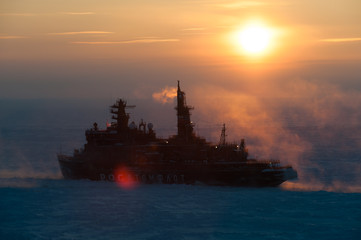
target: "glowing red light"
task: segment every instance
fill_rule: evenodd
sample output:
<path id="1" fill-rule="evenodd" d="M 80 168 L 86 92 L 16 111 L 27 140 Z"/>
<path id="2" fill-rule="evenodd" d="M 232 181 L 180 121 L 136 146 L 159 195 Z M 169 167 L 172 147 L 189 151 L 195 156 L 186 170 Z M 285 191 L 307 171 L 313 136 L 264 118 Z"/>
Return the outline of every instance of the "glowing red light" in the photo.
<path id="1" fill-rule="evenodd" d="M 114 181 L 122 188 L 127 189 L 131 189 L 137 186 L 138 182 L 137 183 L 136 177 L 128 168 L 124 167 L 118 167 L 114 172 Z"/>

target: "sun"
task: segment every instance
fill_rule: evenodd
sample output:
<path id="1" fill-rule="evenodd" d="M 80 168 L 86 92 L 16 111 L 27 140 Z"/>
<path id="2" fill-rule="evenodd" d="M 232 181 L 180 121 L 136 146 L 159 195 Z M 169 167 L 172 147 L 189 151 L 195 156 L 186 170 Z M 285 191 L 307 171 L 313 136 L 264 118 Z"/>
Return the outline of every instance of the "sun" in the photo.
<path id="1" fill-rule="evenodd" d="M 259 24 L 249 24 L 242 28 L 237 34 L 236 39 L 237 45 L 241 45 L 240 46 L 243 52 L 249 55 L 256 55 L 254 56 L 265 54 L 269 49 L 271 44 L 272 36 L 272 30 L 266 26 Z"/>
<path id="2" fill-rule="evenodd" d="M 259 53 L 263 51 L 269 46 L 270 40 L 270 32 L 266 28 L 258 26 L 250 26 L 241 31 L 239 35 L 239 40 L 242 47 L 246 52 L 251 53 Z"/>

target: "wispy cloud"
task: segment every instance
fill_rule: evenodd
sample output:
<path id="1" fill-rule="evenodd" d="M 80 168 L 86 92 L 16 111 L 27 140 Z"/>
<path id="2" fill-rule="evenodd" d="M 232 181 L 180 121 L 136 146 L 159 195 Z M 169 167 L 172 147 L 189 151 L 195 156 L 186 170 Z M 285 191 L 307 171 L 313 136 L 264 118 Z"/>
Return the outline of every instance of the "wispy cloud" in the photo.
<path id="1" fill-rule="evenodd" d="M 241 1 L 239 2 L 233 2 L 229 3 L 215 4 L 217 7 L 228 8 L 234 9 L 235 8 L 243 8 L 256 7 L 266 5 L 268 4 L 266 2 L 258 1 Z"/>
<path id="2" fill-rule="evenodd" d="M 357 38 L 334 38 L 322 39 L 319 41 L 324 42 L 331 42 L 335 43 L 342 42 L 350 42 L 361 41 L 361 37 Z"/>
<path id="3" fill-rule="evenodd" d="M 246 1 L 217 1 L 219 2 L 213 1 L 206 5 L 208 5 L 222 11 L 223 12 L 225 11 L 229 13 L 229 11 L 236 11 L 248 9 L 253 8 L 257 9 L 258 8 L 262 8 L 272 6 L 278 6 L 280 7 L 292 5 L 293 3 L 289 1 L 281 1 L 283 0 L 277 1 L 268 1 L 270 0 L 264 1 L 250 1 L 244 0 Z"/>
<path id="4" fill-rule="evenodd" d="M 69 32 L 53 33 L 48 33 L 51 35 L 73 35 L 90 34 L 111 34 L 115 32 L 101 31 L 79 31 L 77 32 Z"/>
<path id="5" fill-rule="evenodd" d="M 89 12 L 66 12 L 48 13 L 14 13 L 0 13 L 0 16 L 12 16 L 25 17 L 40 16 L 38 15 L 44 16 L 57 14 L 68 15 L 94 15 L 97 13 L 88 11 Z"/>
<path id="6" fill-rule="evenodd" d="M 39 14 L 29 13 L 0 13 L 0 16 L 20 16 L 27 17 L 36 16 Z"/>
<path id="7" fill-rule="evenodd" d="M 61 12 L 61 14 L 70 15 L 93 15 L 96 13 L 92 12 Z"/>
<path id="8" fill-rule="evenodd" d="M 214 34 L 207 29 L 202 27 L 192 27 L 190 28 L 185 28 L 180 30 L 182 31 L 181 34 L 184 35 L 189 35 L 187 36 L 194 35 L 209 35 Z M 209 31 L 204 31 L 207 30 Z"/>
<path id="9" fill-rule="evenodd" d="M 24 36 L 19 36 L 13 35 L 9 35 L 7 36 L 0 36 L 0 39 L 21 39 L 28 38 L 30 37 Z"/>
<path id="10" fill-rule="evenodd" d="M 187 28 L 181 30 L 183 31 L 201 31 L 205 30 L 205 28 L 199 27 L 195 27 L 191 28 Z"/>
<path id="11" fill-rule="evenodd" d="M 147 43 L 151 43 L 170 42 L 174 42 L 181 41 L 178 39 L 150 39 L 146 38 L 148 39 L 139 39 L 123 41 L 84 41 L 70 42 L 74 44 L 94 45 L 109 45 L 126 44 Z"/>

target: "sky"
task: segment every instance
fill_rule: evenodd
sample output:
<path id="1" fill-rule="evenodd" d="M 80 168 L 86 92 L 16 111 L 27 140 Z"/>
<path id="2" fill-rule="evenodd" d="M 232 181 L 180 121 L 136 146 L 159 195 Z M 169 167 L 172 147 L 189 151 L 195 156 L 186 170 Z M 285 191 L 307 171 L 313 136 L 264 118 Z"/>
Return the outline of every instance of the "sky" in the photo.
<path id="1" fill-rule="evenodd" d="M 337 81 L 341 78 L 353 87 L 359 88 L 357 83 L 360 76 L 359 66 L 361 57 L 361 2 L 356 0 L 340 1 L 182 1 L 145 0 L 127 1 L 107 0 L 103 1 L 87 0 L 64 1 L 28 0 L 13 1 L 3 0 L 0 4 L 0 26 L 1 96 L 8 98 L 39 98 L 55 97 L 85 98 L 90 97 L 101 98 L 110 94 L 127 94 L 152 96 L 151 92 L 161 87 L 174 86 L 177 79 L 192 87 L 195 83 L 201 87 L 210 83 L 215 85 L 238 87 L 238 82 L 250 82 L 256 79 L 305 78 L 335 82 L 347 88 L 347 86 Z M 243 53 L 241 48 L 231 36 L 247 23 L 254 20 L 260 21 L 277 32 L 266 55 L 253 57 Z M 79 91 L 87 84 L 88 91 Z"/>
<path id="2" fill-rule="evenodd" d="M 214 0 L 194 1 L 136 0 L 128 1 L 106 0 L 2 0 L 0 4 L 0 99 L 105 99 L 121 97 L 145 103 L 145 114 L 155 121 L 161 116 L 169 120 L 166 115 L 174 113 L 174 99 L 160 100 L 154 97 L 176 86 L 177 80 L 181 81 L 182 89 L 186 92 L 188 104 L 196 106 L 192 118 L 205 130 L 209 126 L 216 126 L 217 131 L 202 132 L 215 141 L 219 136 L 221 123 L 226 122 L 230 130 L 229 136 L 233 139 L 249 137 L 254 147 L 267 145 L 267 149 L 255 149 L 260 152 L 278 155 L 284 154 L 284 149 L 295 158 L 312 147 L 303 139 L 287 130 L 284 122 L 322 126 L 337 124 L 351 124 L 359 122 L 361 116 L 358 112 L 361 106 L 361 4 L 359 0 L 222 1 Z M 251 54 L 243 49 L 237 36 L 246 26 L 256 22 L 272 33 L 266 49 L 259 54 Z"/>

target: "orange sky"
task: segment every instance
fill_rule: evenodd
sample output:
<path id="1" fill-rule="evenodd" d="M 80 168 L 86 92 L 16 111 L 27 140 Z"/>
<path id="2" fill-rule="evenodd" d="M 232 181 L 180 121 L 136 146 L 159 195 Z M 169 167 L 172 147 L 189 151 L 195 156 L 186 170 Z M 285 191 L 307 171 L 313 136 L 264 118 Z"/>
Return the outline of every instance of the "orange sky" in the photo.
<path id="1" fill-rule="evenodd" d="M 266 24 L 283 32 L 274 42 L 277 46 L 272 55 L 256 61 L 279 63 L 292 61 L 360 59 L 361 25 L 361 2 L 356 0 L 340 1 L 173 1 L 114 1 L 106 0 L 101 2 L 84 0 L 66 1 L 48 1 L 44 0 L 30 1 L 19 1 L 5 0 L 0 3 L 0 40 L 1 60 L 63 60 L 76 59 L 80 60 L 97 59 L 145 60 L 154 59 L 173 59 L 204 64 L 241 64 L 248 61 L 228 39 L 229 35 L 251 19 L 260 19 Z"/>
<path id="2" fill-rule="evenodd" d="M 0 4 L 0 98 L 73 99 L 114 99 L 118 97 L 142 101 L 152 110 L 145 112 L 155 124 L 160 116 L 168 118 L 155 109 L 161 109 L 174 116 L 172 101 L 169 106 L 153 101 L 154 94 L 175 86 L 177 80 L 181 80 L 182 88 L 186 91 L 188 102 L 196 107 L 192 118 L 201 125 L 227 123 L 230 130 L 229 137 L 236 139 L 243 137 L 251 138 L 258 153 L 278 156 L 286 152 L 294 158 L 309 148 L 308 143 L 284 129 L 284 113 L 288 111 L 287 121 L 295 121 L 324 126 L 331 124 L 359 122 L 361 116 L 358 112 L 361 106 L 361 0 L 234 1 L 200 0 L 196 1 L 136 0 L 128 1 L 106 0 L 74 0 L 70 1 L 58 0 L 2 0 Z M 241 29 L 248 21 L 258 20 L 277 33 L 271 43 L 268 53 L 256 57 L 245 54 L 232 39 L 233 34 Z M 208 134 L 216 141 L 219 133 L 218 129 Z M 257 149 L 257 146 L 267 146 L 267 149 Z"/>
<path id="3" fill-rule="evenodd" d="M 179 78 L 188 88 L 214 86 L 231 91 L 249 91 L 249 94 L 272 97 L 275 92 L 279 93 L 285 82 L 296 79 L 319 84 L 335 84 L 342 89 L 361 89 L 360 79 L 361 45 L 361 2 L 357 0 L 283 1 L 224 1 L 210 0 L 188 1 L 143 0 L 125 1 L 108 0 L 100 1 L 78 0 L 71 1 L 55 0 L 14 1 L 4 0 L 0 4 L 0 59 L 1 65 L 0 94 L 2 98 L 104 98 L 110 96 L 124 96 L 132 98 L 152 98 L 152 94 L 167 86 L 172 87 Z M 277 33 L 271 42 L 266 54 L 254 57 L 244 53 L 232 36 L 249 22 L 254 20 L 259 21 Z"/>

